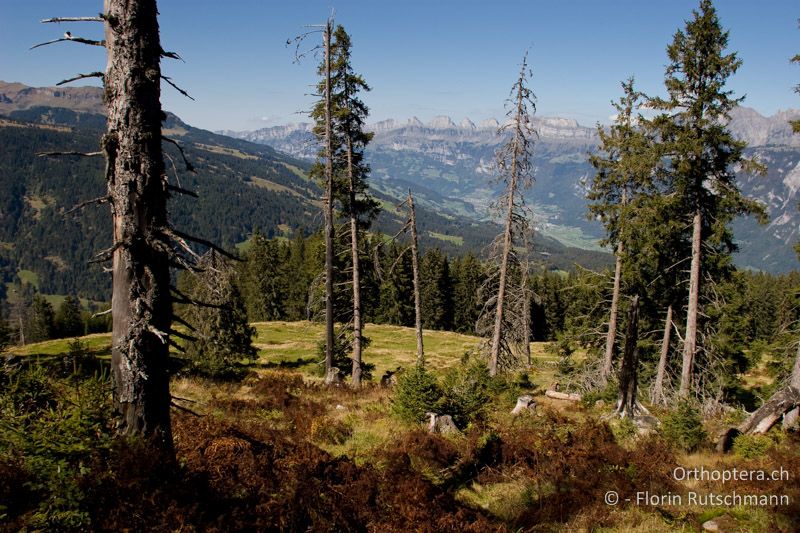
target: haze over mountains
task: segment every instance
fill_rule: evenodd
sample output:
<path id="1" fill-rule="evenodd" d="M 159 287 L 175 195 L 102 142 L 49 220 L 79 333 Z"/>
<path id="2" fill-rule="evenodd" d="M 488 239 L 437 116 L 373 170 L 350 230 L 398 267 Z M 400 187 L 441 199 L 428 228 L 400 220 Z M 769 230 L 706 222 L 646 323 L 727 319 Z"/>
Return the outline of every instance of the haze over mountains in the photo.
<path id="1" fill-rule="evenodd" d="M 444 213 L 476 220 L 490 218 L 489 204 L 498 186 L 492 183 L 495 150 L 503 140 L 497 136 L 498 121 L 492 120 L 475 123 L 468 118 L 458 121 L 446 116 L 438 116 L 425 124 L 417 119 L 380 121 L 370 126 L 375 136 L 366 153 L 373 170 L 373 187 L 388 194 L 397 194 L 411 186 L 419 195 L 421 204 Z M 769 209 L 770 225 L 760 227 L 752 220 L 738 219 L 733 226 L 741 249 L 735 260 L 740 266 L 777 272 L 796 268 L 796 258 L 791 245 L 797 240 L 800 215 L 797 210 L 800 187 L 800 135 L 793 135 L 788 121 L 800 115 L 799 110 L 788 110 L 766 118 L 751 108 L 741 107 L 733 112 L 730 127 L 736 136 L 749 144 L 748 153 L 769 167 L 767 176 L 739 175 L 741 187 L 746 195 L 764 202 Z M 534 150 L 536 181 L 529 198 L 533 206 L 537 229 L 567 245 L 595 249 L 602 234 L 599 224 L 586 219 L 585 182 L 593 173 L 587 155 L 598 148 L 597 128 L 580 125 L 575 120 L 553 117 L 536 117 L 533 124 L 540 135 Z M 271 146 L 299 158 L 312 160 L 318 151 L 309 123 L 299 123 L 242 132 L 224 131 L 219 133 Z"/>
<path id="2" fill-rule="evenodd" d="M 495 135 L 499 124 L 494 120 L 479 122 L 439 116 L 425 124 L 416 119 L 382 121 L 371 126 L 376 136 L 366 152 L 373 171 L 371 184 L 388 210 L 380 224 L 389 232 L 400 216 L 390 208 L 412 188 L 433 246 L 478 250 L 493 232 L 488 208 L 498 186 L 493 184 L 494 152 L 502 140 Z M 308 124 L 294 124 L 246 132 L 224 132 L 220 135 L 190 127 L 171 116 L 169 130 L 201 161 L 199 175 L 179 176 L 199 188 L 201 212 L 211 208 L 229 211 L 218 218 L 233 222 L 234 227 L 214 229 L 191 213 L 192 206 L 179 199 L 175 212 L 189 224 L 204 228 L 204 236 L 229 245 L 243 240 L 255 226 L 279 234 L 289 228 L 306 227 L 315 220 L 316 186 L 297 176 L 318 151 Z M 800 135 L 792 135 L 787 120 L 800 115 L 796 109 L 765 118 L 752 109 L 740 108 L 734 112 L 731 129 L 752 146 L 747 150 L 768 166 L 767 176 L 740 176 L 743 193 L 762 201 L 769 207 L 770 225 L 761 227 L 751 220 L 739 220 L 733 226 L 742 251 L 735 257 L 739 266 L 781 272 L 797 268 L 792 244 L 798 240 L 800 187 Z M 597 130 L 567 119 L 538 116 L 534 121 L 540 137 L 535 147 L 536 182 L 530 194 L 536 226 L 541 236 L 539 250 L 561 258 L 559 264 L 569 264 L 576 252 L 565 253 L 569 246 L 599 251 L 600 224 L 587 220 L 584 181 L 593 175 L 587 155 L 597 147 Z M 97 88 L 36 88 L 0 82 L 0 115 L 37 124 L 68 124 L 69 131 L 47 131 L 47 143 L 54 149 L 71 137 L 70 130 L 92 140 L 104 127 L 102 92 Z M 43 164 L 26 162 L 30 154 L 13 153 L 0 180 L 17 180 L 13 194 L 26 197 L 20 216 L 30 224 L 43 225 L 48 211 L 31 207 L 48 195 L 40 193 L 41 179 L 29 173 L 46 168 L 46 173 L 67 172 L 70 161 Z M 21 140 L 22 129 L 5 127 L 5 138 Z M 65 199 L 49 206 L 63 211 L 77 202 Z M 273 206 L 259 212 L 256 202 Z M 269 145 L 275 152 L 245 141 Z M 278 205 L 291 208 L 281 215 Z M 0 241 L 10 242 L 11 237 L 5 234 Z M 78 253 L 73 260 L 85 260 Z M 589 254 L 583 260 L 597 260 Z M 28 150 L 41 150 L 40 144 Z M 35 138 L 30 130 L 23 134 Z"/>
<path id="3" fill-rule="evenodd" d="M 109 279 L 98 265 L 87 265 L 93 255 L 111 244 L 111 219 L 106 206 L 87 208 L 77 214 L 68 212 L 75 204 L 105 195 L 102 157 L 38 158 L 37 152 L 56 151 L 96 152 L 105 127 L 101 89 L 35 88 L 0 82 L 0 270 L 0 281 L 13 282 L 19 275 L 38 283 L 40 291 L 50 294 L 77 294 L 101 301 L 108 297 Z M 168 205 L 175 227 L 229 248 L 246 241 L 256 228 L 269 237 L 287 237 L 321 228 L 321 189 L 307 177 L 308 163 L 268 147 L 194 128 L 168 112 L 163 128 L 164 134 L 179 142 L 196 172 L 186 171 L 180 154 L 172 144 L 164 143 L 168 182 L 197 193 L 198 199 L 175 194 Z M 453 255 L 482 250 L 500 230 L 491 223 L 454 216 L 422 205 L 416 210 L 422 248 L 439 247 Z M 597 269 L 611 260 L 607 254 L 571 248 L 540 235 L 534 243 L 543 267 L 569 269 L 577 263 Z M 377 231 L 393 235 L 405 224 L 405 216 L 395 206 L 408 192 L 401 187 L 398 195 L 376 194 L 384 209 L 373 227 Z"/>

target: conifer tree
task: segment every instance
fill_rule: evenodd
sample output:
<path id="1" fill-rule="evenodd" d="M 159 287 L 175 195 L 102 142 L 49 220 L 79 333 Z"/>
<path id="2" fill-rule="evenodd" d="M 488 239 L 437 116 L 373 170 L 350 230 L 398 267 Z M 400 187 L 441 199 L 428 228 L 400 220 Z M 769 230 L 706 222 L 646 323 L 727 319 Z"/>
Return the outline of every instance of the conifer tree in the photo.
<path id="1" fill-rule="evenodd" d="M 523 309 L 512 310 L 507 301 L 507 292 L 511 286 L 510 277 L 512 267 L 517 261 L 515 249 L 527 236 L 529 229 L 529 210 L 525 204 L 524 193 L 533 183 L 532 149 L 535 133 L 531 125 L 532 115 L 535 110 L 535 96 L 528 86 L 530 74 L 525 53 L 518 78 L 514 84 L 507 104 L 509 121 L 497 131 L 501 135 L 509 134 L 510 138 L 499 150 L 497 156 L 499 179 L 504 185 L 504 190 L 496 205 L 503 215 L 503 231 L 495 245 L 496 279 L 492 280 L 497 286 L 492 298 L 493 306 L 486 311 L 493 314 L 489 359 L 490 375 L 495 376 L 500 364 L 501 352 L 513 359 L 510 342 L 514 340 L 509 333 L 512 315 L 521 313 Z"/>
<path id="2" fill-rule="evenodd" d="M 607 235 L 603 244 L 611 245 L 615 251 L 615 267 L 611 305 L 601 375 L 602 381 L 606 382 L 612 373 L 612 365 L 616 347 L 618 313 L 623 265 L 626 249 L 639 243 L 631 243 L 634 224 L 643 224 L 642 216 L 646 195 L 653 194 L 652 179 L 658 156 L 654 139 L 641 126 L 638 111 L 643 95 L 635 90 L 633 77 L 622 84 L 624 95 L 614 104 L 617 114 L 614 122 L 608 130 L 598 124 L 598 134 L 601 142 L 600 153 L 591 156 L 590 161 L 597 171 L 591 183 L 587 196 L 590 216 L 599 219 L 603 224 Z"/>
<path id="3" fill-rule="evenodd" d="M 452 264 L 454 309 L 453 322 L 455 331 L 462 333 L 473 334 L 482 304 L 478 296 L 485 279 L 482 265 L 471 251 L 463 256 L 455 259 Z"/>
<path id="4" fill-rule="evenodd" d="M 203 305 L 191 306 L 186 308 L 184 320 L 193 326 L 192 339 L 186 344 L 185 352 L 196 370 L 205 375 L 220 377 L 235 374 L 238 362 L 255 360 L 257 353 L 251 342 L 255 331 L 249 324 L 245 303 L 234 281 L 235 270 L 213 249 L 202 256 L 197 266 L 200 270 L 190 282 L 190 287 L 186 291 L 194 301 L 203 302 Z"/>
<path id="5" fill-rule="evenodd" d="M 346 194 L 342 194 L 343 210 L 349 219 L 351 261 L 353 350 L 352 365 L 352 385 L 359 388 L 361 381 L 363 311 L 361 271 L 359 253 L 359 234 L 377 214 L 378 203 L 367 194 L 367 179 L 370 169 L 364 158 L 364 149 L 374 135 L 364 130 L 368 109 L 359 96 L 359 92 L 371 90 L 362 77 L 353 71 L 351 60 L 351 39 L 340 24 L 335 30 L 330 52 L 332 107 L 332 135 L 338 138 L 336 144 L 339 149 L 335 155 L 334 172 L 344 174 Z"/>
<path id="6" fill-rule="evenodd" d="M 80 301 L 75 296 L 67 296 L 57 310 L 55 317 L 55 329 L 59 337 L 72 337 L 84 335 L 84 325 L 81 313 L 81 308 Z"/>
<path id="7" fill-rule="evenodd" d="M 736 53 L 725 53 L 728 42 L 728 32 L 723 31 L 711 0 L 702 0 L 683 30 L 678 30 L 667 50 L 669 61 L 665 74 L 666 98 L 654 98 L 649 105 L 662 112 L 654 121 L 663 143 L 668 166 L 662 177 L 665 191 L 673 201 L 666 207 L 674 213 L 672 218 L 682 221 L 692 230 L 690 235 L 691 261 L 682 372 L 679 394 L 687 397 L 692 386 L 693 370 L 698 347 L 698 319 L 703 272 L 714 277 L 729 266 L 731 253 L 736 250 L 729 224 L 735 216 L 743 214 L 764 214 L 760 205 L 743 197 L 736 184 L 734 167 L 747 162 L 742 154 L 746 144 L 735 139 L 726 125 L 730 112 L 742 101 L 725 88 L 728 78 L 736 72 L 741 64 Z"/>
<path id="8" fill-rule="evenodd" d="M 283 310 L 287 289 L 285 285 L 286 279 L 283 273 L 285 260 L 281 244 L 274 240 L 269 240 L 259 231 L 255 231 L 250 240 L 250 246 L 246 254 L 246 260 L 241 265 L 241 284 L 249 319 L 255 322 L 283 319 L 285 315 Z"/>
<path id="9" fill-rule="evenodd" d="M 427 329 L 442 330 L 452 330 L 453 314 L 453 305 L 452 282 L 448 260 L 445 254 L 438 248 L 433 248 L 423 255 L 420 267 L 420 297 L 422 325 Z"/>

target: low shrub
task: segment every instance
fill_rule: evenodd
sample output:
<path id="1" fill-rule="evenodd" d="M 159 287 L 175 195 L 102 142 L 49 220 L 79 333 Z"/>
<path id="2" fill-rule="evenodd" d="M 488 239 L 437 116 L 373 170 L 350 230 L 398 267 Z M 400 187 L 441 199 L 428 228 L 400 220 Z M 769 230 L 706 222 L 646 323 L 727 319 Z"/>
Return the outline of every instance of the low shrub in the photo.
<path id="1" fill-rule="evenodd" d="M 690 401 L 685 400 L 679 402 L 675 409 L 666 415 L 662 421 L 662 433 L 665 439 L 676 447 L 686 452 L 690 452 L 695 451 L 706 438 L 706 434 L 699 411 Z"/>
<path id="2" fill-rule="evenodd" d="M 392 410 L 400 418 L 408 422 L 417 423 L 424 421 L 427 412 L 436 410 L 439 402 L 442 397 L 442 390 L 437 381 L 436 377 L 422 366 L 416 365 L 401 375 L 395 388 L 392 404 Z"/>
<path id="3" fill-rule="evenodd" d="M 773 440 L 768 435 L 755 435 L 741 434 L 735 438 L 732 449 L 735 454 L 743 458 L 748 459 L 763 457 L 766 453 L 774 444 Z"/>

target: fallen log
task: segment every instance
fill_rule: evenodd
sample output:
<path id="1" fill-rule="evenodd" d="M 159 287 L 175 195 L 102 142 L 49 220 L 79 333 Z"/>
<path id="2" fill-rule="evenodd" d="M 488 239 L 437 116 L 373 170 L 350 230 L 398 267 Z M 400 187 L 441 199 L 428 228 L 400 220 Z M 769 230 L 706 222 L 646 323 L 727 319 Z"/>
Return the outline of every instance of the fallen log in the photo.
<path id="1" fill-rule="evenodd" d="M 553 390 L 548 390 L 544 393 L 546 397 L 559 400 L 572 401 L 581 401 L 582 397 L 580 394 L 572 393 L 566 393 L 560 392 Z"/>

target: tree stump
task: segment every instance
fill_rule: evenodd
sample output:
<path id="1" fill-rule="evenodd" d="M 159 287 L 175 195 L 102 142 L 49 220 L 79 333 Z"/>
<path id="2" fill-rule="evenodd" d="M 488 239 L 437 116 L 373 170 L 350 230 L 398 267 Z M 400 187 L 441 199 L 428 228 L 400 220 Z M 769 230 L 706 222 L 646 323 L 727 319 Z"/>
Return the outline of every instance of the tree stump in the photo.
<path id="1" fill-rule="evenodd" d="M 341 370 L 335 367 L 331 367 L 327 373 L 324 381 L 325 385 L 341 385 L 343 381 Z"/>
<path id="2" fill-rule="evenodd" d="M 428 411 L 429 421 L 429 425 L 428 429 L 429 433 L 447 434 L 448 433 L 459 432 L 450 415 L 439 415 Z"/>
<path id="3" fill-rule="evenodd" d="M 516 405 L 510 414 L 518 415 L 525 412 L 530 412 L 535 411 L 536 407 L 536 402 L 531 395 L 523 395 L 518 398 Z"/>

